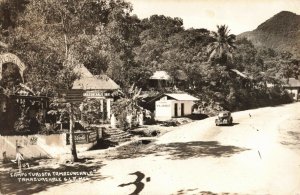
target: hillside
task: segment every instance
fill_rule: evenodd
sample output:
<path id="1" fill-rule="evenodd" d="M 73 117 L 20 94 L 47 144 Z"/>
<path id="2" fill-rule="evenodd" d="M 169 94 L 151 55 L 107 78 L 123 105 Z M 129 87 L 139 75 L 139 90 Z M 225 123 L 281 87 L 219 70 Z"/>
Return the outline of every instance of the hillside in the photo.
<path id="1" fill-rule="evenodd" d="M 295 57 L 300 58 L 300 15 L 290 12 L 286 11 L 282 11 L 258 26 L 255 30 L 242 33 L 242 34 L 238 35 L 238 38 L 242 38 L 245 37 L 253 42 L 256 47 L 266 47 L 274 49 L 278 51 L 287 51 L 293 54 Z"/>

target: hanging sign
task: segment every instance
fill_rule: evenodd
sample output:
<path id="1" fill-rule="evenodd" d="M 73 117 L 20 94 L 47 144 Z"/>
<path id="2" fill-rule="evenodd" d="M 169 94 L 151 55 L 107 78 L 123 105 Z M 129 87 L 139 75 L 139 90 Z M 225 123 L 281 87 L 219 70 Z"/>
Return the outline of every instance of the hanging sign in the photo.
<path id="1" fill-rule="evenodd" d="M 65 97 L 68 102 L 78 103 L 82 102 L 84 98 L 83 95 L 83 90 L 81 89 L 74 89 L 70 90 L 67 90 L 66 95 L 66 97 Z"/>
<path id="2" fill-rule="evenodd" d="M 100 91 L 96 90 L 92 91 L 87 91 L 84 93 L 83 94 L 84 97 L 96 98 L 99 97 L 97 98 L 106 97 L 111 97 L 111 93 L 107 92 Z"/>
<path id="3" fill-rule="evenodd" d="M 2 68 L 3 64 L 8 63 L 12 63 L 17 65 L 19 69 L 19 72 L 22 78 L 22 79 L 24 83 L 23 74 L 23 73 L 26 68 L 25 64 L 14 54 L 10 53 L 4 53 L 6 54 L 1 54 L 0 57 L 0 81 L 2 78 Z"/>

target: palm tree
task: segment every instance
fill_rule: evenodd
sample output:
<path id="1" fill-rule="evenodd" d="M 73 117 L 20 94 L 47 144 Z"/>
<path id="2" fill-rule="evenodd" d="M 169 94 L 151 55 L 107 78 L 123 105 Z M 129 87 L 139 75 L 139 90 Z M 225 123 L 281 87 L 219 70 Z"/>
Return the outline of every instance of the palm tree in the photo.
<path id="1" fill-rule="evenodd" d="M 234 34 L 230 34 L 229 35 L 230 31 L 226 25 L 217 25 L 217 32 L 212 31 L 211 33 L 211 37 L 214 41 L 209 45 L 208 49 L 209 57 L 209 61 L 213 60 L 213 59 L 218 61 L 221 65 L 227 65 L 228 61 L 228 60 L 232 58 L 232 53 L 235 48 L 235 41 L 236 37 Z"/>

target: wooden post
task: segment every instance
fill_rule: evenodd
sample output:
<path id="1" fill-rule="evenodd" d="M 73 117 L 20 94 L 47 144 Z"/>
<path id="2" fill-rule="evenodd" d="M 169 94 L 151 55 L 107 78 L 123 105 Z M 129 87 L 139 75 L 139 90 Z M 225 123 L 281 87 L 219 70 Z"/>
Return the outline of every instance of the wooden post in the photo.
<path id="1" fill-rule="evenodd" d="M 70 113 L 69 111 L 70 124 L 69 131 L 70 135 L 69 140 L 70 138 L 71 154 L 71 158 L 72 162 L 74 162 L 78 161 L 78 159 L 77 155 L 75 139 L 74 134 L 74 116 L 73 105 L 74 104 L 70 103 Z"/>
<path id="2" fill-rule="evenodd" d="M 140 126 L 143 126 L 144 125 L 143 118 L 143 112 L 140 112 L 138 115 L 138 121 Z"/>
<path id="3" fill-rule="evenodd" d="M 116 119 L 114 114 L 112 114 L 110 121 L 111 119 L 111 128 L 114 129 L 116 128 Z"/>
<path id="4" fill-rule="evenodd" d="M 104 120 L 103 119 L 104 115 L 104 111 L 103 107 L 104 109 L 103 104 L 103 99 L 100 99 L 100 113 L 102 114 L 101 119 L 102 117 L 102 124 L 104 124 Z"/>
<path id="5" fill-rule="evenodd" d="M 107 119 L 110 119 L 111 115 L 110 117 L 111 113 L 111 99 L 107 99 L 106 108 L 107 106 Z"/>

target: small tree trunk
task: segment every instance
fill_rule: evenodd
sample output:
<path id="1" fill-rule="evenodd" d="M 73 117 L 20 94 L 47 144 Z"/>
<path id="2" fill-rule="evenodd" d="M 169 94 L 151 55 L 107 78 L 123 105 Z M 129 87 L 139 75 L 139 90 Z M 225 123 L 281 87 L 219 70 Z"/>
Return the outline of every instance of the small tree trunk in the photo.
<path id="1" fill-rule="evenodd" d="M 74 119 L 73 106 L 71 103 L 70 108 L 70 129 L 69 127 L 70 138 L 71 154 L 71 161 L 74 162 L 78 161 L 78 159 L 77 154 L 75 141 L 74 130 L 73 125 L 74 127 Z"/>
<path id="2" fill-rule="evenodd" d="M 65 47 L 65 57 L 68 61 L 69 54 L 68 41 L 68 39 L 66 33 L 64 33 L 64 37 Z"/>

